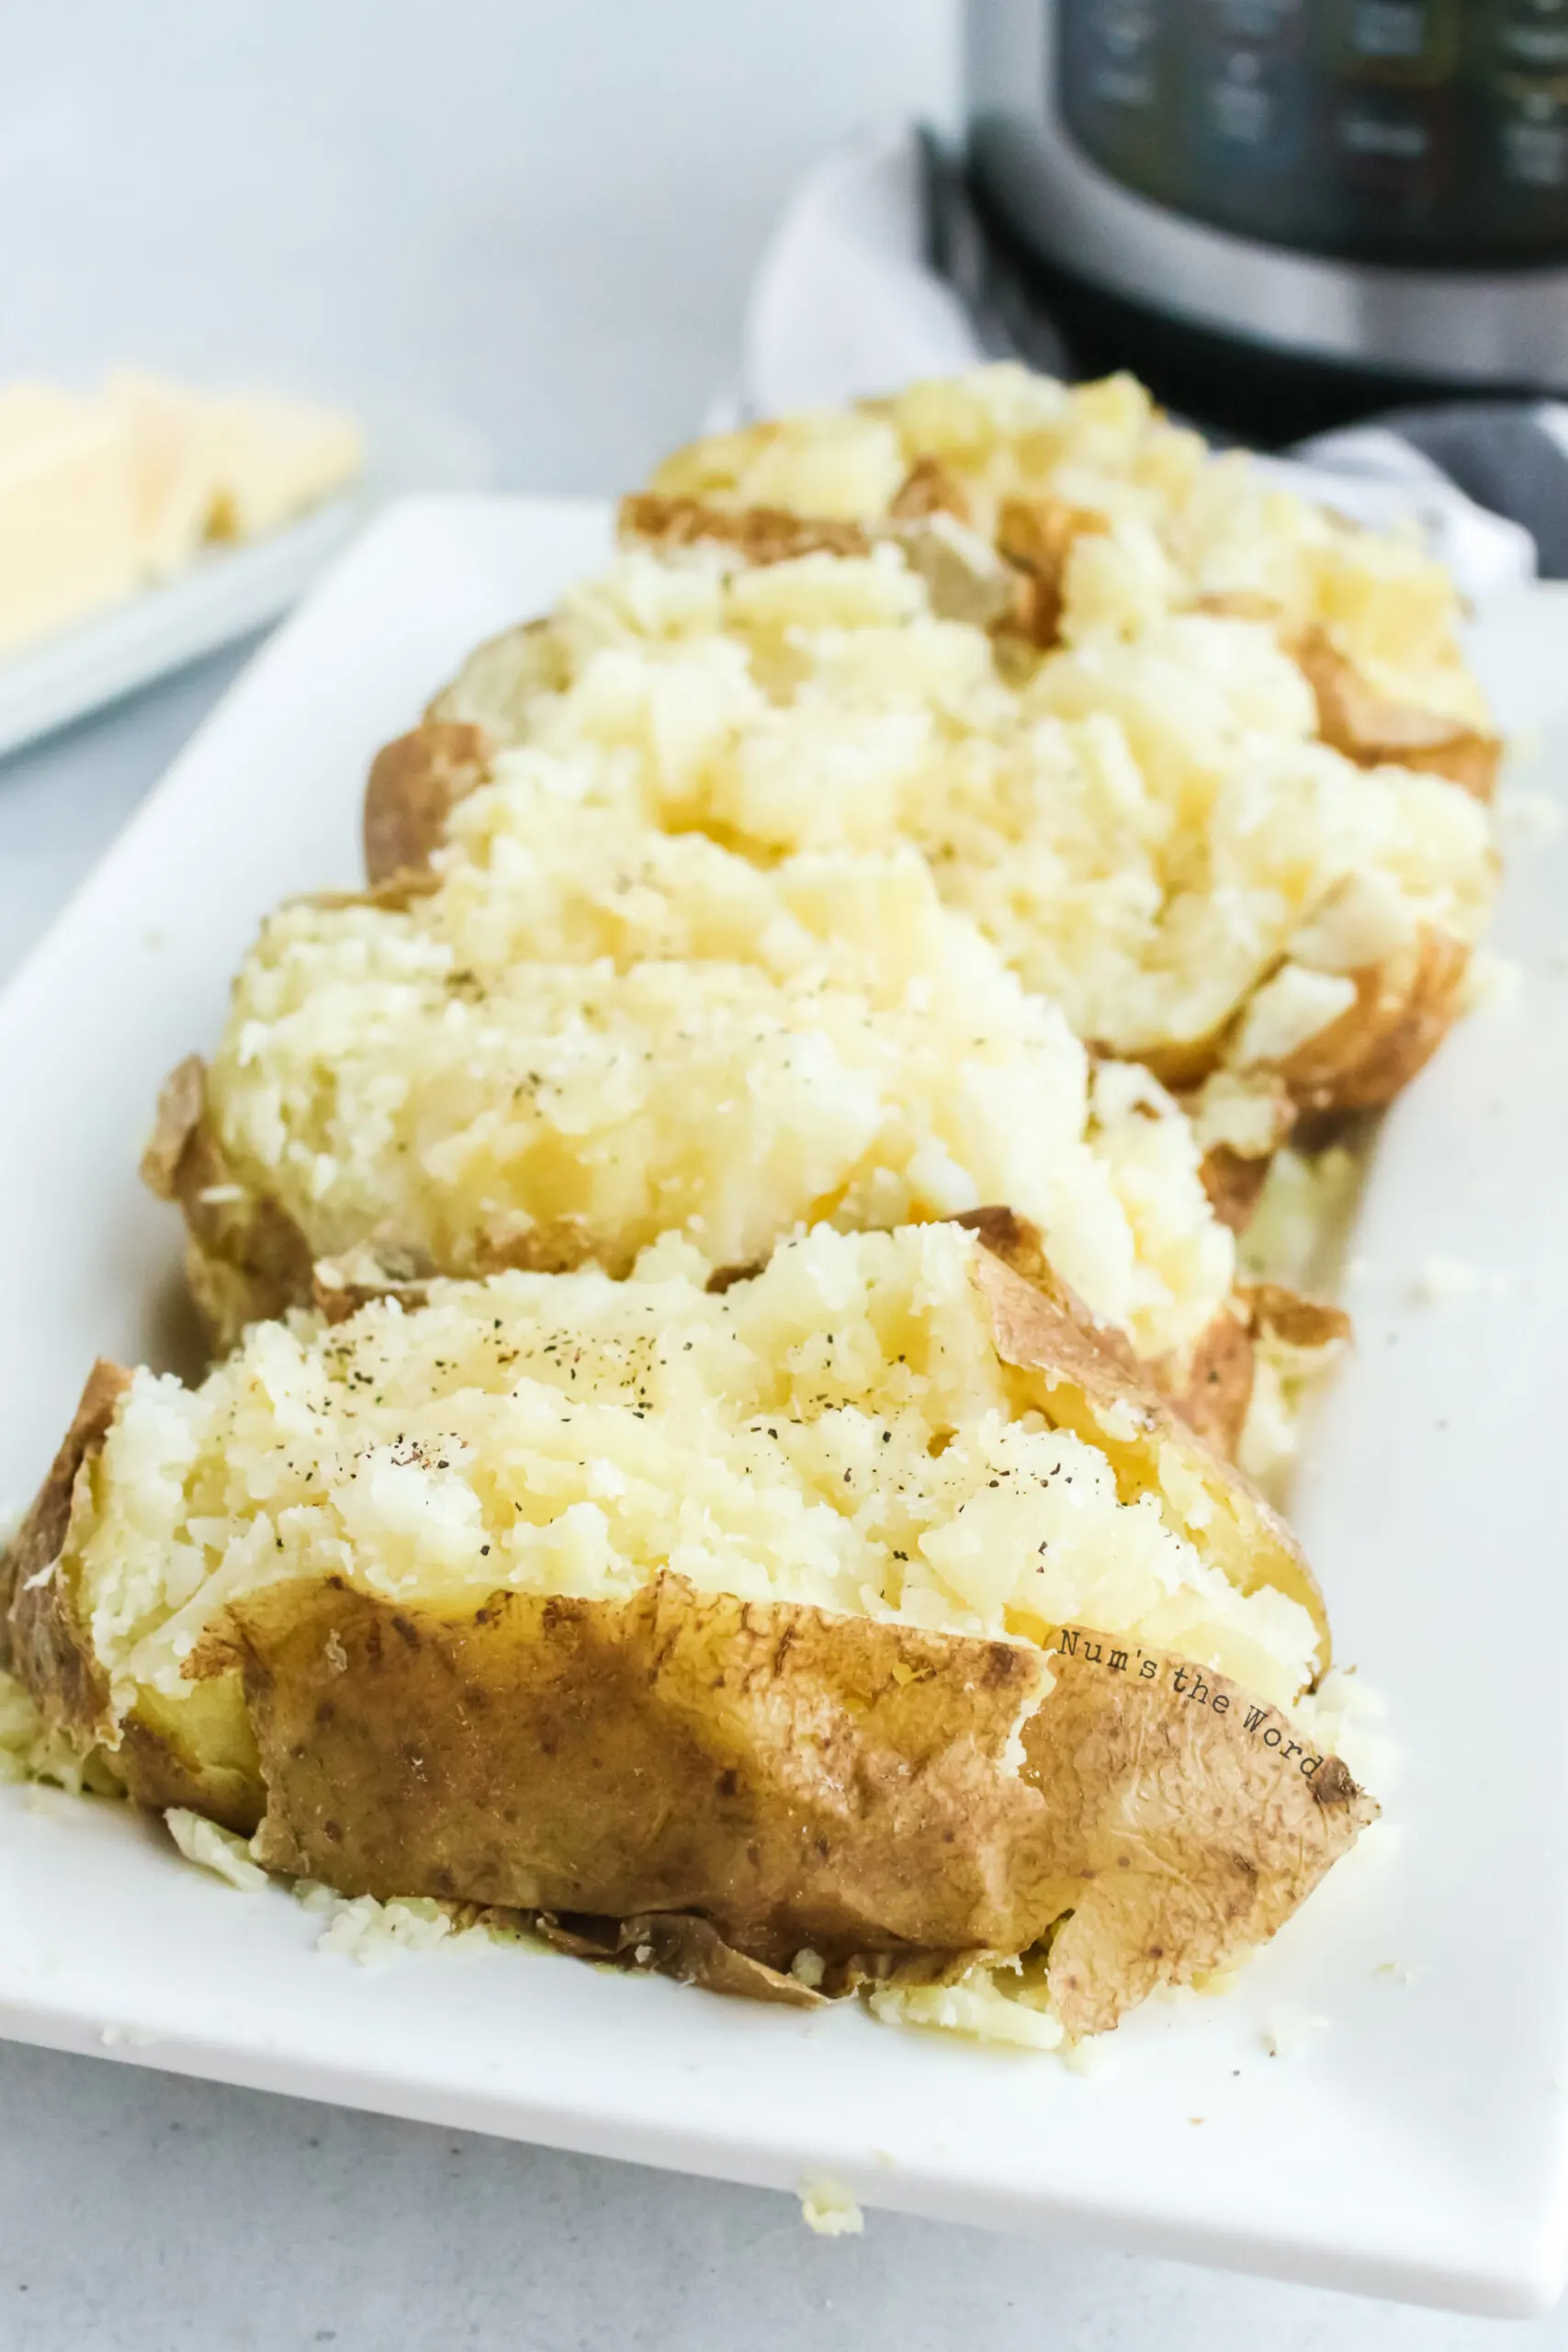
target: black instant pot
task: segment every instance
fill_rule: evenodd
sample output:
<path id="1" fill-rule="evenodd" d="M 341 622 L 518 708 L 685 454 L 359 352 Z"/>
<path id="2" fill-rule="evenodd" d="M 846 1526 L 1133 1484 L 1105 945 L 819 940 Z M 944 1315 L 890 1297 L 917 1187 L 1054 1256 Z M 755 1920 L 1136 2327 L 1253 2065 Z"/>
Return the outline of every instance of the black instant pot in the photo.
<path id="1" fill-rule="evenodd" d="M 968 166 L 974 197 L 1066 331 L 1080 366 L 1135 366 L 1173 405 L 1275 441 L 1401 401 L 1443 393 L 1568 391 L 1568 0 L 968 0 Z"/>

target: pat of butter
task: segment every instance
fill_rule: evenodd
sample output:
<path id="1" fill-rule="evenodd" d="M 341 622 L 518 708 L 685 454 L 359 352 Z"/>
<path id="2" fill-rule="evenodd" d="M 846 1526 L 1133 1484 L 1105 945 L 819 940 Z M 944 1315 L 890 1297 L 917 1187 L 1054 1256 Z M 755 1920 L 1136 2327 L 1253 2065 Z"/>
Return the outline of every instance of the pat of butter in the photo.
<path id="1" fill-rule="evenodd" d="M 210 402 L 218 493 L 209 528 L 217 537 L 248 539 L 280 526 L 363 469 L 364 441 L 358 424 L 345 413 L 264 394 L 233 394 Z"/>
<path id="2" fill-rule="evenodd" d="M 121 367 L 106 382 L 106 399 L 130 435 L 135 470 L 138 538 L 142 564 L 149 576 L 164 579 L 187 567 L 209 539 L 247 540 L 282 526 L 363 469 L 363 436 L 354 418 L 334 411 L 259 392 L 209 396 L 138 369 Z"/>
<path id="3" fill-rule="evenodd" d="M 132 458 L 137 541 L 142 569 L 153 580 L 166 579 L 193 562 L 209 530 L 219 490 L 217 444 L 210 402 L 182 385 L 128 367 L 112 371 L 105 384 L 105 399 L 129 435 Z"/>
<path id="4" fill-rule="evenodd" d="M 139 577 L 130 449 L 123 424 L 102 405 L 43 385 L 22 383 L 0 390 L 0 653 L 26 645 L 133 591 Z"/>

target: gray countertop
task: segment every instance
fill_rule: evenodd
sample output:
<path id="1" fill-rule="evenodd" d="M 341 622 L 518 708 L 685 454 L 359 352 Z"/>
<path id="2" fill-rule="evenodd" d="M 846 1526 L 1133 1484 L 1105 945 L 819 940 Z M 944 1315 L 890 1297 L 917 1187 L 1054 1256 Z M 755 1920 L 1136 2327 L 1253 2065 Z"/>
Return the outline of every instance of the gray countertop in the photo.
<path id="1" fill-rule="evenodd" d="M 870 115 L 952 110 L 953 30 L 943 0 L 799 0 L 776 10 L 709 0 L 581 0 L 571 8 L 513 0 L 58 0 L 0 11 L 0 376 L 35 371 L 86 379 L 122 356 L 195 373 L 268 372 L 369 404 L 388 393 L 482 436 L 502 486 L 606 492 L 635 480 L 657 451 L 688 434 L 731 364 L 745 284 L 772 215 L 798 171 L 836 135 Z M 1507 2328 L 1086 2251 L 1007 2240 L 872 2213 L 863 2239 L 818 2241 L 779 2198 L 0 2044 L 0 2348 L 13 2352 L 165 2352 L 187 2345 L 410 2352 L 474 2344 L 615 2352 L 860 2347 L 1197 2347 L 1268 2341 L 1272 2352 L 1480 2352 L 1483 2345 L 1568 2343 L 1568 2324 Z M 0 981 L 237 671 L 245 650 L 222 654 L 0 766 Z"/>

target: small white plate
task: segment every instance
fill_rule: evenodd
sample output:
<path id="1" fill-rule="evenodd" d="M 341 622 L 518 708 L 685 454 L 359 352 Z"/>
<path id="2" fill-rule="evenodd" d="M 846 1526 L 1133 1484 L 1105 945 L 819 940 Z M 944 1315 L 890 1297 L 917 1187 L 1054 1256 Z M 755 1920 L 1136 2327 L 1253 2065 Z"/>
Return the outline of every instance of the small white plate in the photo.
<path id="1" fill-rule="evenodd" d="M 490 459 L 482 443 L 465 424 L 374 395 L 367 425 L 371 458 L 367 474 L 295 522 L 250 544 L 206 548 L 188 571 L 160 586 L 146 588 L 15 654 L 0 656 L 0 757 L 262 628 L 294 605 L 378 508 L 411 490 L 477 490 L 490 480 Z"/>
<path id="2" fill-rule="evenodd" d="M 367 1971 L 313 1949 L 320 1926 L 278 1888 L 243 1896 L 179 1861 L 157 1824 L 44 1792 L 0 1789 L 0 2030 L 25 2040 L 789 2189 L 824 2174 L 874 2204 L 1505 2315 L 1543 2311 L 1561 2290 L 1568 2248 L 1568 1747 L 1558 1690 L 1568 1634 L 1559 1410 L 1568 1305 L 1562 1172 L 1568 1162 L 1568 842 L 1515 848 L 1496 944 L 1525 967 L 1519 999 L 1473 1015 L 1385 1125 L 1359 1213 L 1351 1294 L 1360 1346 L 1318 1421 L 1296 1509 L 1334 1609 L 1341 1649 L 1387 1697 L 1407 1770 L 1385 1796 L 1393 1826 L 1367 1839 L 1224 1999 L 1152 2004 L 1115 2035 L 1106 2073 L 883 2029 L 853 2008 L 814 2016 L 750 2007 L 525 1951 L 434 1951 Z M 25 1501 L 52 1451 L 94 1352 L 170 1360 L 178 1291 L 175 1219 L 140 1191 L 133 1168 L 164 1071 L 218 1031 L 229 976 L 265 910 L 289 890 L 355 884 L 365 763 L 485 633 L 545 605 L 607 548 L 606 513 L 581 503 L 448 499 L 412 502 L 384 515 L 260 655 L 0 1001 L 0 1498 Z M 1545 729 L 1532 788 L 1557 794 L 1568 749 L 1568 590 L 1517 595 L 1479 627 L 1478 653 L 1508 724 Z M 1287 2004 L 1329 2021 L 1297 2056 L 1268 2056 L 1263 2031 Z M 1435 1306 L 1413 1295 L 1433 1252 L 1468 1265 L 1472 1287 Z"/>
<path id="3" fill-rule="evenodd" d="M 337 555 L 371 510 L 367 492 L 357 490 L 333 498 L 298 522 L 252 544 L 206 550 L 189 570 L 162 586 L 146 588 L 17 654 L 0 659 L 0 757 L 265 625 L 289 608 Z"/>

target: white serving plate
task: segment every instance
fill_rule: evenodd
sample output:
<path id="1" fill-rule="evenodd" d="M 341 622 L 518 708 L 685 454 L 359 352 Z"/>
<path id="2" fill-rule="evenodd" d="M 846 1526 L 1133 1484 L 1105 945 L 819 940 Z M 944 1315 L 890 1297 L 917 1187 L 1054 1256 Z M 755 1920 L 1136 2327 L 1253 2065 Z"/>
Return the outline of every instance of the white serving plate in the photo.
<path id="1" fill-rule="evenodd" d="M 155 1823 L 48 1792 L 0 1789 L 0 2030 L 23 2040 L 787 2189 L 824 2174 L 872 2204 L 1500 2314 L 1539 2312 L 1559 2294 L 1568 2257 L 1568 1755 L 1559 1686 L 1568 1632 L 1558 1405 L 1568 1309 L 1562 1170 L 1568 1160 L 1568 843 L 1516 850 L 1496 943 L 1525 967 L 1519 1000 L 1475 1014 L 1388 1121 L 1368 1178 L 1349 1290 L 1360 1346 L 1319 1419 L 1296 1512 L 1333 1603 L 1341 1646 L 1388 1699 L 1407 1769 L 1386 1796 L 1395 1826 L 1351 1856 L 1224 1999 L 1153 2004 L 1120 2030 L 1105 2073 L 883 2029 L 854 2008 L 815 2015 L 746 2006 L 517 1949 L 435 1951 L 367 1970 L 313 1949 L 321 1926 L 279 1888 L 244 1896 L 180 1862 Z M 254 662 L 0 1001 L 0 1498 L 23 1502 L 51 1453 L 94 1352 L 170 1361 L 178 1345 L 176 1222 L 139 1190 L 133 1168 L 164 1071 L 216 1035 L 230 973 L 263 912 L 288 891 L 356 882 L 358 797 L 367 762 L 483 634 L 543 605 L 607 548 L 607 513 L 584 503 L 454 498 L 409 502 L 382 516 Z M 1517 595 L 1478 627 L 1477 650 L 1507 723 L 1543 730 L 1532 788 L 1559 796 L 1568 749 L 1568 590 Z M 1411 1283 L 1431 1252 L 1465 1261 L 1483 1279 L 1447 1305 L 1417 1305 Z M 1285 2003 L 1330 2020 L 1298 2056 L 1268 2056 L 1263 2029 Z"/>

